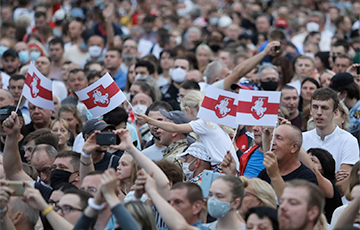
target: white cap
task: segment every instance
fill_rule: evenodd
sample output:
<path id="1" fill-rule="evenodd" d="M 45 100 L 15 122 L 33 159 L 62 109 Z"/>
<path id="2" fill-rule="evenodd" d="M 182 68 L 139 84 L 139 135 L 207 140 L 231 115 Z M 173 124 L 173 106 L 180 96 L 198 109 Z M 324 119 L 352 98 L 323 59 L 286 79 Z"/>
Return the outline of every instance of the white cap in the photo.
<path id="1" fill-rule="evenodd" d="M 194 142 L 194 143 L 190 145 L 186 151 L 182 153 L 177 155 L 178 158 L 189 154 L 190 155 L 196 158 L 198 158 L 204 161 L 212 163 L 213 159 L 207 151 L 206 148 L 202 142 Z"/>
<path id="2" fill-rule="evenodd" d="M 221 28 L 225 28 L 229 26 L 232 22 L 232 19 L 228 16 L 224 16 L 220 17 L 220 18 L 218 22 L 218 27 Z"/>

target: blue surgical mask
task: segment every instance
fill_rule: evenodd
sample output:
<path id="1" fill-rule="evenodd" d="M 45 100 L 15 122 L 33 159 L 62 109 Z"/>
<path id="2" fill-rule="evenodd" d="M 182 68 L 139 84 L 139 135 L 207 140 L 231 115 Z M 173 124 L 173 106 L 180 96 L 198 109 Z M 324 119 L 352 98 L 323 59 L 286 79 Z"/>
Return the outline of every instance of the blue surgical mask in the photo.
<path id="1" fill-rule="evenodd" d="M 37 58 L 41 56 L 41 52 L 37 51 L 32 51 L 30 54 L 30 58 L 32 61 L 36 61 Z"/>
<path id="2" fill-rule="evenodd" d="M 224 202 L 220 201 L 213 197 L 212 197 L 208 200 L 207 204 L 208 212 L 213 218 L 221 218 L 225 216 L 229 213 L 230 209 L 230 202 Z"/>
<path id="3" fill-rule="evenodd" d="M 3 54 L 7 49 L 8 51 L 8 47 L 4 46 L 5 45 L 0 45 L 0 56 L 1 58 Z"/>
<path id="4" fill-rule="evenodd" d="M 20 51 L 19 54 L 18 52 L 19 58 L 22 64 L 25 64 L 29 61 L 30 57 L 29 52 L 26 50 L 22 50 L 24 51 Z"/>

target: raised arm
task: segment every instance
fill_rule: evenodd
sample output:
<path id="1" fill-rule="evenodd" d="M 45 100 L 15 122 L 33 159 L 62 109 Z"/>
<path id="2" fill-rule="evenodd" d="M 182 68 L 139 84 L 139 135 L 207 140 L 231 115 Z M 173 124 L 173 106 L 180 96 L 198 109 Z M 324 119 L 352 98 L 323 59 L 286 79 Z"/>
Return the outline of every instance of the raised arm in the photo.
<path id="1" fill-rule="evenodd" d="M 184 133 L 188 133 L 193 132 L 193 131 L 192 127 L 188 124 L 176 124 L 171 122 L 163 121 L 156 120 L 149 117 L 145 115 L 137 113 L 135 113 L 140 122 L 145 123 L 156 126 L 166 131 L 171 132 Z"/>
<path id="2" fill-rule="evenodd" d="M 264 158 L 263 165 L 265 166 L 267 174 L 271 180 L 271 183 L 274 190 L 278 198 L 280 198 L 285 188 L 285 183 L 283 179 L 280 174 L 278 166 L 277 159 L 274 153 L 270 151 L 269 151 L 264 154 Z"/>
<path id="3" fill-rule="evenodd" d="M 139 171 L 138 176 L 144 175 L 146 178 L 145 189 L 147 193 L 151 198 L 153 203 L 158 211 L 160 215 L 165 222 L 168 227 L 173 230 L 194 230 L 199 228 L 197 228 L 192 226 L 187 223 L 183 216 L 172 207 L 157 191 L 156 187 L 156 183 L 154 179 L 148 174 L 144 171 Z"/>
<path id="4" fill-rule="evenodd" d="M 276 53 L 275 50 L 275 46 L 279 46 L 281 42 L 274 41 L 269 43 L 268 44 L 262 52 L 255 55 L 245 60 L 235 67 L 230 75 L 224 79 L 224 89 L 229 91 L 231 84 L 238 82 L 240 79 L 242 77 L 252 70 L 258 64 L 268 55 L 273 55 Z"/>
<path id="5" fill-rule="evenodd" d="M 38 189 L 32 188 L 29 184 L 25 183 L 26 187 L 24 194 L 24 201 L 28 204 L 33 208 L 38 210 L 42 212 L 43 216 L 46 217 L 50 224 L 54 230 L 71 230 L 73 229 L 73 225 L 68 222 L 67 220 L 62 217 L 56 212 L 53 209 L 43 198 Z"/>
<path id="6" fill-rule="evenodd" d="M 334 229 L 339 228 L 346 226 L 351 226 L 353 225 L 357 215 L 359 214 L 360 206 L 360 196 L 357 196 L 347 207 L 343 212 L 337 222 L 334 228 Z"/>
<path id="7" fill-rule="evenodd" d="M 3 161 L 3 165 L 6 176 L 9 180 L 32 181 L 33 179 L 24 172 L 22 165 L 22 163 L 18 147 L 18 141 L 20 134 L 20 124 L 19 119 L 16 113 L 12 112 L 10 116 L 3 122 L 3 131 L 6 135 L 5 146 L 4 144 Z"/>
<path id="8" fill-rule="evenodd" d="M 103 9 L 103 15 L 106 25 L 107 44 L 107 48 L 111 48 L 114 47 L 114 38 L 115 34 L 114 33 L 114 29 L 112 23 L 114 16 L 114 12 L 115 8 L 114 3 L 110 2 L 107 6 L 107 7 Z"/>
<path id="9" fill-rule="evenodd" d="M 11 196 L 11 193 L 12 195 L 14 191 L 10 188 L 8 186 L 9 182 L 5 180 L 0 180 L 0 225 L 0 229 L 15 230 L 17 230 L 16 229 L 10 218 L 8 214 L 8 204 L 10 200 Z"/>
<path id="10" fill-rule="evenodd" d="M 154 173 L 154 176 L 153 176 L 156 181 L 158 192 L 166 199 L 167 199 L 170 188 L 170 182 L 164 172 L 151 160 L 145 155 L 141 152 L 133 145 L 132 140 L 130 134 L 130 130 L 124 129 L 120 129 L 115 131 L 115 133 L 119 136 L 121 141 L 119 145 L 115 145 L 110 147 L 121 150 L 125 150 L 125 151 L 133 156 L 134 160 L 136 160 L 140 167 L 144 169 L 145 171 Z"/>
<path id="11" fill-rule="evenodd" d="M 97 147 L 99 147 L 100 146 L 96 144 L 96 136 L 100 131 L 97 130 L 89 136 L 87 140 L 85 142 L 81 153 L 80 162 L 80 169 L 79 167 L 80 175 L 80 180 L 82 181 L 87 174 L 95 170 L 94 167 L 92 157 L 92 153 L 94 153 Z"/>

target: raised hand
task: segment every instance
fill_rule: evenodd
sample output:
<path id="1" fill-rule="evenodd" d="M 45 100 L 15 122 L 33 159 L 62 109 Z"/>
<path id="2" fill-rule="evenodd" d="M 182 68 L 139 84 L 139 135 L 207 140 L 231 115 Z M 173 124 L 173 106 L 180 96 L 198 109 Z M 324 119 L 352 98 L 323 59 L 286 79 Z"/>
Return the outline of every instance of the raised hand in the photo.
<path id="1" fill-rule="evenodd" d="M 14 190 L 8 187 L 9 181 L 5 180 L 0 180 L 0 209 L 4 209 L 8 204 L 10 200 L 11 194 L 15 193 L 14 192 Z"/>
<path id="2" fill-rule="evenodd" d="M 110 145 L 110 148 L 118 150 L 128 150 L 134 147 L 132 139 L 130 134 L 130 130 L 126 129 L 119 129 L 113 132 L 120 137 L 120 144 L 116 145 Z"/>
<path id="3" fill-rule="evenodd" d="M 144 123 L 144 124 L 149 122 L 149 118 L 148 116 L 143 114 L 137 113 L 134 112 L 134 113 L 137 117 L 137 119 L 140 123 Z"/>
<path id="4" fill-rule="evenodd" d="M 224 173 L 228 175 L 236 175 L 236 163 L 230 152 L 231 151 L 227 151 L 227 154 L 225 155 L 223 160 L 220 165 Z"/>
<path id="5" fill-rule="evenodd" d="M 336 179 L 336 182 L 339 182 L 343 180 L 349 176 L 349 172 L 347 170 L 343 169 L 339 169 L 336 173 L 335 175 Z"/>
<path id="6" fill-rule="evenodd" d="M 270 178 L 270 179 L 275 177 L 279 176 L 280 173 L 279 172 L 277 159 L 274 153 L 270 151 L 269 151 L 264 154 L 264 156 L 263 165 L 265 166 L 267 173 Z"/>
<path id="7" fill-rule="evenodd" d="M 47 204 L 43 197 L 38 189 L 32 187 L 32 186 L 25 182 L 25 186 L 26 188 L 23 197 L 23 201 L 30 205 L 33 208 L 42 211 L 48 208 L 49 204 Z"/>
<path id="8" fill-rule="evenodd" d="M 148 174 L 144 171 L 144 175 L 146 176 L 145 191 L 148 193 L 149 193 L 155 190 L 156 191 L 157 189 L 156 182 L 153 178 L 153 174 L 152 172 Z"/>
<path id="9" fill-rule="evenodd" d="M 280 50 L 275 51 L 275 47 L 277 46 L 281 46 L 281 43 L 277 41 L 273 41 L 269 43 L 268 43 L 264 50 L 264 52 L 268 55 L 269 55 L 273 56 L 280 52 Z"/>
<path id="10" fill-rule="evenodd" d="M 101 146 L 99 145 L 97 145 L 96 142 L 96 135 L 101 132 L 97 130 L 94 132 L 93 132 L 85 142 L 82 150 L 85 154 L 90 155 L 98 148 Z"/>
<path id="11" fill-rule="evenodd" d="M 4 121 L 2 125 L 3 127 L 3 132 L 8 136 L 16 136 L 20 134 L 20 122 L 17 113 L 16 113 L 13 111 L 9 117 Z"/>
<path id="12" fill-rule="evenodd" d="M 107 20 L 111 20 L 113 19 L 114 11 L 114 4 L 115 3 L 111 2 L 103 9 L 102 13 L 106 21 Z"/>
<path id="13" fill-rule="evenodd" d="M 102 193 L 105 198 L 105 199 L 109 196 L 115 195 L 116 197 L 116 192 L 117 192 L 120 181 L 117 179 L 115 171 L 112 167 L 111 169 L 106 170 L 102 175 L 101 179 L 101 183 L 100 185 Z"/>
<path id="14" fill-rule="evenodd" d="M 140 199 L 145 192 L 145 186 L 147 177 L 143 169 L 142 169 L 138 171 L 136 180 L 134 186 L 134 192 L 135 190 L 134 196 L 138 199 Z"/>

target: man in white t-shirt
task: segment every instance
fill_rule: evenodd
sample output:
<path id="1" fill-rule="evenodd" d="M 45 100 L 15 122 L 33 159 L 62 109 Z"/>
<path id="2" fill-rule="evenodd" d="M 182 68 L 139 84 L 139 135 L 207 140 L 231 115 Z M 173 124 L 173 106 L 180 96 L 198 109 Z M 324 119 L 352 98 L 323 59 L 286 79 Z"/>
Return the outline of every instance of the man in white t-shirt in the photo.
<path id="1" fill-rule="evenodd" d="M 334 117 L 338 112 L 337 108 L 339 101 L 336 92 L 329 88 L 321 88 L 314 92 L 311 99 L 311 109 L 310 111 L 316 125 L 316 129 L 303 133 L 303 144 L 302 146 L 306 151 L 310 148 L 323 148 L 331 153 L 335 161 L 335 170 L 337 174 L 341 168 L 342 174 L 349 174 L 353 166 L 359 159 L 359 151 L 357 139 L 349 133 L 335 125 L 333 121 Z M 348 185 L 348 177 L 342 180 L 338 180 L 336 184 L 340 189 L 343 195 Z"/>

